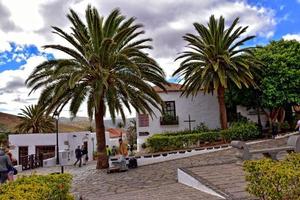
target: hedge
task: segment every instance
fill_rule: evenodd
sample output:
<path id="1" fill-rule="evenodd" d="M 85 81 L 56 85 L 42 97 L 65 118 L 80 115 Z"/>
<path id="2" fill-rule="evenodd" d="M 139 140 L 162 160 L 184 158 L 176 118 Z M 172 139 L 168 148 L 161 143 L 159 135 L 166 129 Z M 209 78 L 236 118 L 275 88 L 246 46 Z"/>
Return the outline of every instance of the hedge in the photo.
<path id="1" fill-rule="evenodd" d="M 300 154 L 295 154 L 295 153 L 287 156 L 286 160 L 280 161 L 273 161 L 269 159 L 265 159 L 256 161 L 248 161 L 244 163 L 244 169 L 246 172 L 246 179 L 248 182 L 247 191 L 251 194 L 257 197 L 262 200 L 284 200 L 282 199 L 291 200 L 300 200 Z"/>
<path id="2" fill-rule="evenodd" d="M 69 192 L 71 185 L 72 176 L 69 174 L 55 174 L 51 175 L 34 175 L 18 177 L 15 181 L 4 184 L 0 186 L 0 200 L 34 200 L 38 199 L 49 200 L 74 200 L 74 198 Z"/>
<path id="3" fill-rule="evenodd" d="M 196 133 L 181 135 L 176 135 L 172 136 L 168 135 L 155 135 L 147 139 L 147 146 L 150 147 L 151 151 L 157 152 L 158 151 L 163 151 L 177 149 L 193 146 L 197 146 L 200 143 L 208 142 L 212 142 L 220 140 L 220 134 L 217 132 L 205 132 L 203 133 Z"/>
<path id="4" fill-rule="evenodd" d="M 229 129 L 220 131 L 219 130 L 204 132 L 192 132 L 185 131 L 173 132 L 169 132 L 158 134 L 152 136 L 147 139 L 147 145 L 152 152 L 165 151 L 184 148 L 189 148 L 193 147 L 198 146 L 203 143 L 210 143 L 214 142 L 223 141 L 228 142 L 232 140 L 245 140 L 254 139 L 258 137 L 259 133 L 258 129 L 254 123 L 248 123 L 236 123 L 232 125 Z"/>
<path id="5" fill-rule="evenodd" d="M 245 141 L 247 140 L 256 139 L 259 137 L 260 133 L 258 128 L 256 124 L 255 123 L 247 122 L 238 122 L 231 124 L 230 128 L 225 130 L 221 130 L 220 132 L 221 136 L 224 141 L 239 140 Z"/>

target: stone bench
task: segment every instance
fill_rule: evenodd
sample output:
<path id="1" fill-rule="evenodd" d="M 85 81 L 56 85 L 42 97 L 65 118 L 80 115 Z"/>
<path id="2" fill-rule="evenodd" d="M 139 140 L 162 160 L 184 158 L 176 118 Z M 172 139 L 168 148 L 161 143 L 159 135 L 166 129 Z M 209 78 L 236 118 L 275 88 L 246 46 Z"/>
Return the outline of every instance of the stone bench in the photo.
<path id="1" fill-rule="evenodd" d="M 287 145 L 282 147 L 269 148 L 254 150 L 250 150 L 248 146 L 245 142 L 239 141 L 233 141 L 231 142 L 231 146 L 238 149 L 239 152 L 237 156 L 240 159 L 244 161 L 245 160 L 250 160 L 254 154 L 261 154 L 265 156 L 274 160 L 277 160 L 277 154 L 280 152 L 285 151 L 289 153 L 293 152 L 300 153 L 300 136 L 298 135 L 293 135 L 295 136 L 291 136 L 288 138 Z"/>

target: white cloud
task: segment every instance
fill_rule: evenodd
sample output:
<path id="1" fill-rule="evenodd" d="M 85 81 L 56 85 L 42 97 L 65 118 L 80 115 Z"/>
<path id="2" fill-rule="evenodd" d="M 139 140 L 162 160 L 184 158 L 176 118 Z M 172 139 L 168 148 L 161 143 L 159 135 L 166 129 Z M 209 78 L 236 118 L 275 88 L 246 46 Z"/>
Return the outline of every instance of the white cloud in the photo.
<path id="1" fill-rule="evenodd" d="M 34 93 L 29 98 L 28 94 L 30 90 L 26 87 L 24 82 L 26 78 L 27 78 L 34 68 L 36 66 L 40 63 L 45 60 L 45 57 L 40 56 L 36 56 L 28 59 L 26 64 L 21 67 L 17 70 L 7 70 L 0 73 L 0 102 L 4 102 L 7 104 L 2 105 L 0 109 L 3 108 L 9 113 L 13 114 L 17 114 L 20 110 L 22 108 L 26 105 L 35 104 L 40 93 Z"/>
<path id="2" fill-rule="evenodd" d="M 287 34 L 283 36 L 283 39 L 286 40 L 296 40 L 300 42 L 300 33 L 298 34 Z"/>
<path id="3" fill-rule="evenodd" d="M 51 33 L 50 26 L 55 25 L 69 31 L 70 24 L 65 16 L 68 12 L 69 8 L 73 8 L 83 18 L 87 3 L 97 7 L 101 15 L 106 15 L 113 9 L 117 7 L 121 9 L 122 13 L 130 17 L 135 15 L 137 22 L 145 24 L 146 36 L 154 39 L 153 45 L 154 49 L 151 54 L 165 70 L 168 78 L 179 65 L 173 61 L 178 53 L 183 50 L 185 44 L 181 37 L 188 32 L 194 32 L 193 22 L 206 23 L 210 15 L 218 16 L 223 15 L 229 24 L 235 17 L 240 17 L 241 25 L 249 25 L 249 30 L 247 34 L 254 34 L 262 37 L 269 38 L 274 35 L 274 29 L 276 24 L 274 11 L 264 7 L 253 6 L 248 4 L 246 0 L 238 0 L 234 1 L 230 0 L 163 0 L 126 0 L 105 0 L 101 1 L 93 0 L 64 0 L 63 3 L 59 0 L 49 0 L 45 1 L 35 0 L 28 0 L 24 1 L 16 0 L 10 0 L 8 1 L 0 0 L 0 6 L 4 5 L 6 23 L 0 21 L 0 25 L 7 24 L 10 26 L 8 32 L 0 28 L 0 52 L 11 49 L 9 42 L 13 42 L 20 45 L 29 44 L 33 44 L 40 48 L 46 44 L 59 43 L 57 44 L 67 45 L 65 41 Z M 28 75 L 35 65 L 39 63 L 43 57 L 37 56 L 29 59 L 27 63 L 22 69 L 11 71 L 7 71 L 0 73 L 0 88 L 3 87 L 13 78 L 19 77 L 24 78 Z M 24 105 L 13 101 L 18 98 L 23 99 L 27 98 L 28 89 L 24 88 L 16 92 L 0 96 L 0 103 L 4 100 L 10 104 L 5 107 L 13 113 Z M 46 52 L 52 52 L 57 58 L 67 57 L 64 53 L 47 49 Z M 7 97 L 9 101 L 5 100 Z"/>

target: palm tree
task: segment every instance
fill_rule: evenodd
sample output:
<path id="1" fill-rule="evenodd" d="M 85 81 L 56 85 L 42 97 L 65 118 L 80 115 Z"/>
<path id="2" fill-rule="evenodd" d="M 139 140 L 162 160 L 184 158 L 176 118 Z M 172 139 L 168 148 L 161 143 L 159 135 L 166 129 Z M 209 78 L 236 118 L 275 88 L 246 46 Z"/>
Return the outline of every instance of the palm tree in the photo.
<path id="1" fill-rule="evenodd" d="M 46 132 L 54 132 L 55 128 L 54 127 L 54 123 L 53 119 L 45 114 L 45 110 L 41 106 L 37 105 L 32 105 L 28 106 L 25 106 L 25 109 L 21 109 L 22 113 L 19 113 L 18 116 L 19 117 L 21 121 L 16 127 L 19 133 L 26 133 L 30 132 L 35 133 Z"/>
<path id="2" fill-rule="evenodd" d="M 190 95 L 195 96 L 201 89 L 205 93 L 217 91 L 220 114 L 221 127 L 226 130 L 227 126 L 227 119 L 224 95 L 226 89 L 228 88 L 229 84 L 235 84 L 240 88 L 255 85 L 253 78 L 252 67 L 258 67 L 258 61 L 254 58 L 251 47 L 240 47 L 246 42 L 254 38 L 256 36 L 249 36 L 239 39 L 243 33 L 245 33 L 248 27 L 236 27 L 239 21 L 237 17 L 228 28 L 225 28 L 225 19 L 221 16 L 218 20 L 212 15 L 207 26 L 197 23 L 193 24 L 197 34 L 186 34 L 183 38 L 188 44 L 188 48 L 191 49 L 184 52 L 178 57 L 175 59 L 183 59 L 179 68 L 172 74 L 179 76 L 183 82 L 183 95 L 189 96 Z"/>
<path id="3" fill-rule="evenodd" d="M 87 102 L 88 115 L 91 119 L 95 117 L 98 156 L 97 168 L 108 168 L 108 162 L 105 149 L 105 130 L 103 118 L 108 111 L 114 123 L 116 115 L 120 114 L 125 124 L 126 117 L 124 111 L 127 108 L 131 113 L 131 105 L 138 113 L 148 113 L 152 116 L 154 108 L 161 110 L 161 106 L 162 102 L 159 96 L 154 90 L 152 85 L 156 85 L 163 88 L 166 83 L 164 72 L 152 58 L 143 51 L 152 48 L 147 43 L 152 40 L 148 38 L 142 39 L 143 32 L 141 24 L 135 24 L 135 18 L 126 19 L 126 17 L 121 15 L 118 9 L 113 10 L 107 18 L 100 16 L 95 8 L 88 5 L 85 16 L 86 22 L 85 24 L 72 9 L 67 16 L 72 25 L 70 34 L 65 32 L 57 27 L 53 27 L 54 32 L 68 42 L 71 47 L 56 45 L 46 45 L 45 48 L 49 48 L 61 51 L 69 55 L 71 58 L 50 60 L 38 65 L 26 81 L 27 87 L 32 87 L 32 91 L 42 87 L 42 92 L 39 101 L 41 104 L 46 105 L 49 113 L 55 111 L 60 112 L 65 105 L 69 103 L 69 109 L 72 116 L 75 116 L 83 102 Z"/>

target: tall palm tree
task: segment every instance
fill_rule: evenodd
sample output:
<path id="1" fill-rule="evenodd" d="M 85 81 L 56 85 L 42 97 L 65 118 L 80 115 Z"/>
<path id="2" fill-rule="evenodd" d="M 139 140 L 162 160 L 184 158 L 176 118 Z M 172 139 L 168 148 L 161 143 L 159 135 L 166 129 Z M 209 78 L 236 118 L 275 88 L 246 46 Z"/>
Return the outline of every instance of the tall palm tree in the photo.
<path id="1" fill-rule="evenodd" d="M 21 121 L 16 127 L 17 131 L 20 133 L 29 133 L 27 132 L 38 133 L 43 132 L 45 133 L 54 132 L 55 127 L 54 126 L 54 122 L 52 118 L 47 115 L 46 115 L 45 111 L 42 106 L 36 105 L 31 105 L 29 106 L 25 106 L 25 109 L 21 109 L 22 113 L 19 113 L 18 116 L 19 117 Z"/>
<path id="2" fill-rule="evenodd" d="M 183 82 L 183 95 L 189 96 L 190 95 L 195 96 L 202 89 L 204 93 L 217 91 L 220 114 L 221 127 L 226 130 L 227 126 L 227 119 L 224 95 L 225 91 L 230 83 L 237 85 L 240 89 L 243 86 L 248 87 L 255 84 L 251 70 L 251 67 L 258 67 L 258 63 L 253 55 L 251 47 L 241 47 L 244 43 L 254 38 L 256 36 L 248 36 L 241 39 L 240 38 L 246 31 L 248 27 L 237 26 L 240 18 L 236 18 L 228 28 L 225 28 L 225 19 L 221 16 L 218 20 L 212 15 L 210 18 L 207 26 L 197 23 L 193 24 L 197 34 L 186 34 L 183 38 L 188 44 L 188 48 L 191 49 L 184 52 L 178 57 L 175 59 L 183 59 L 179 68 L 172 74 L 179 76 Z"/>
<path id="3" fill-rule="evenodd" d="M 95 8 L 88 5 L 85 16 L 86 22 L 85 24 L 72 9 L 67 16 L 72 25 L 70 34 L 57 27 L 53 27 L 54 33 L 58 35 L 68 42 L 70 46 L 52 45 L 46 45 L 45 48 L 49 48 L 61 51 L 69 55 L 71 58 L 49 60 L 37 66 L 25 83 L 34 90 L 42 87 L 42 91 L 39 102 L 47 107 L 49 113 L 55 111 L 60 112 L 65 105 L 69 102 L 71 115 L 75 117 L 81 104 L 86 101 L 87 105 L 88 115 L 90 119 L 95 118 L 97 141 L 97 149 L 99 156 L 97 164 L 97 168 L 104 168 L 108 167 L 108 162 L 105 147 L 105 131 L 103 119 L 107 110 L 110 114 L 111 118 L 115 122 L 116 115 L 120 114 L 124 122 L 126 117 L 124 111 L 127 108 L 131 113 L 131 106 L 138 112 L 153 114 L 153 108 L 161 110 L 162 101 L 151 85 L 156 85 L 163 88 L 166 83 L 164 72 L 158 65 L 144 50 L 152 48 L 147 43 L 152 40 L 148 38 L 142 39 L 143 32 L 141 24 L 135 24 L 135 18 L 126 19 L 118 9 L 113 10 L 107 18 L 100 16 Z"/>

